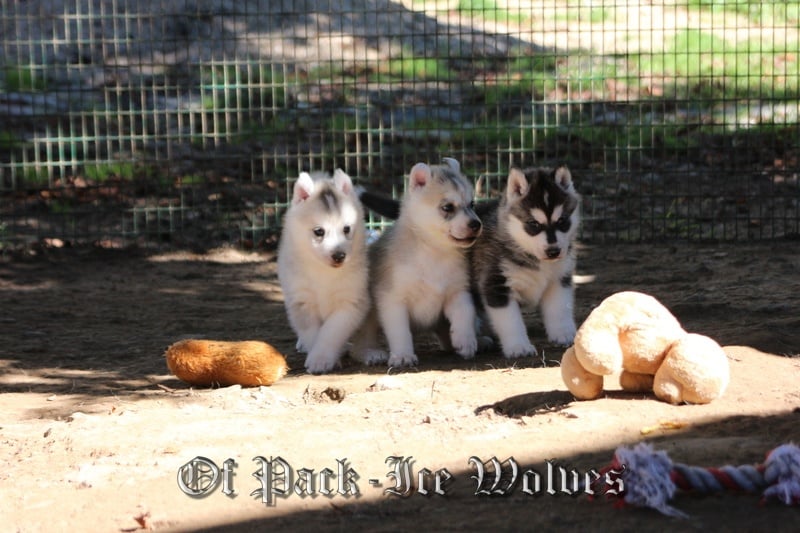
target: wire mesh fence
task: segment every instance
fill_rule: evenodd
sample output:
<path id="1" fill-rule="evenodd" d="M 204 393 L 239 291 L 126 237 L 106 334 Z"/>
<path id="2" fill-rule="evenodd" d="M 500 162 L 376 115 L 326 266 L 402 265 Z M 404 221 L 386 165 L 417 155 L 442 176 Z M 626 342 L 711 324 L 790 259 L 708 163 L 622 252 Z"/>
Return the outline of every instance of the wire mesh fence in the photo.
<path id="1" fill-rule="evenodd" d="M 583 240 L 607 242 L 673 239 L 732 241 L 800 236 L 800 131 L 800 2 L 593 0 L 0 0 L 0 247 L 43 241 L 189 246 L 228 243 L 257 247 L 274 241 L 294 178 L 302 171 L 344 169 L 361 185 L 394 193 L 402 191 L 404 175 L 414 163 L 456 157 L 470 178 L 481 179 L 483 196 L 499 195 L 510 166 L 568 164 L 583 198 Z"/>

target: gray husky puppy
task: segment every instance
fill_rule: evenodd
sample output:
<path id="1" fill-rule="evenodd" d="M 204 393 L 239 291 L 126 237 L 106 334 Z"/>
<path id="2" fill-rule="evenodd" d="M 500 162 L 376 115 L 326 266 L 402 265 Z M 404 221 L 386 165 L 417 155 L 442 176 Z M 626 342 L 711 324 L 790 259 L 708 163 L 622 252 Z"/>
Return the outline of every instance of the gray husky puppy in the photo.
<path id="1" fill-rule="evenodd" d="M 396 221 L 370 248 L 370 288 L 374 310 L 368 317 L 360 334 L 355 337 L 353 349 L 357 358 L 372 364 L 387 361 L 393 367 L 413 365 L 419 362 L 414 348 L 412 328 L 437 329 L 444 347 L 453 349 L 464 358 L 472 358 L 478 348 L 475 327 L 475 310 L 470 293 L 466 250 L 474 244 L 481 232 L 482 224 L 473 210 L 473 187 L 462 174 L 458 160 L 447 158 L 442 165 L 416 164 L 409 173 L 407 190 Z M 379 328 L 383 331 L 389 346 L 388 355 L 378 347 Z"/>

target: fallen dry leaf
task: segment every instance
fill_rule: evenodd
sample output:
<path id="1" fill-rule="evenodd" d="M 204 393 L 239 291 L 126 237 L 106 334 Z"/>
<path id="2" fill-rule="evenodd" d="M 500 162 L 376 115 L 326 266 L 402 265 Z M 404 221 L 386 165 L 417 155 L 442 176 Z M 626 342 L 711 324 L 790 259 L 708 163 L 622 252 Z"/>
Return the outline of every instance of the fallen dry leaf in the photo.
<path id="1" fill-rule="evenodd" d="M 673 421 L 661 421 L 657 424 L 652 426 L 647 426 L 641 429 L 640 432 L 643 436 L 659 430 L 672 430 L 681 429 L 687 426 L 686 422 Z"/>

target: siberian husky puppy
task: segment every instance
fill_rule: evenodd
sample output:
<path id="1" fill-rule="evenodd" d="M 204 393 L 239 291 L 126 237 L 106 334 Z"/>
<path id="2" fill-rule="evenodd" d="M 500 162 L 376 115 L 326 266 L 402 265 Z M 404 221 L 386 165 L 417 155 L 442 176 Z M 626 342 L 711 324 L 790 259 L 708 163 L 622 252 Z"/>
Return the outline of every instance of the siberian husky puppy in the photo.
<path id="1" fill-rule="evenodd" d="M 576 266 L 575 239 L 579 222 L 580 196 L 575 192 L 569 168 L 562 166 L 555 169 L 541 168 L 511 169 L 504 196 L 498 201 L 482 204 L 479 211 L 484 222 L 484 233 L 472 251 L 471 270 L 473 290 L 501 344 L 504 357 L 512 358 L 534 355 L 537 351 L 529 339 L 520 306 L 539 306 L 549 342 L 561 345 L 571 345 L 575 334 L 573 274 Z"/>
<path id="2" fill-rule="evenodd" d="M 415 164 L 408 176 L 408 186 L 395 223 L 370 247 L 370 286 L 373 308 L 360 333 L 354 340 L 353 350 L 359 359 L 372 364 L 387 361 L 390 368 L 417 364 L 412 329 L 436 329 L 444 347 L 453 349 L 464 358 L 472 358 L 478 348 L 475 327 L 475 310 L 471 296 L 466 251 L 476 242 L 483 226 L 473 209 L 473 189 L 471 183 L 462 175 L 458 161 L 447 157 L 442 165 Z M 388 356 L 378 345 L 379 328 L 383 330 L 389 347 Z"/>
<path id="3" fill-rule="evenodd" d="M 362 207 L 349 176 L 338 168 L 332 177 L 301 173 L 294 186 L 291 204 L 285 215 L 278 253 L 278 275 L 283 292 L 288 319 L 298 338 L 297 349 L 307 354 L 305 366 L 308 372 L 316 374 L 329 372 L 337 366 L 349 339 L 362 322 L 369 308 L 367 244 Z"/>

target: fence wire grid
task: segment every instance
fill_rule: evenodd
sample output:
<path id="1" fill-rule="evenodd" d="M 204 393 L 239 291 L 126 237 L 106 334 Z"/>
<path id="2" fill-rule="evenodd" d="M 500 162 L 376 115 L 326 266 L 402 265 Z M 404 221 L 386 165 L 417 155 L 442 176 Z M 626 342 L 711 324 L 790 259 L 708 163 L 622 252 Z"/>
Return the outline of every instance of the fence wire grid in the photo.
<path id="1" fill-rule="evenodd" d="M 0 248 L 40 242 L 188 246 L 231 243 L 254 248 L 274 243 L 293 183 L 300 172 L 341 168 L 366 187 L 398 194 L 413 163 L 455 157 L 467 175 L 482 182 L 482 196 L 500 195 L 510 166 L 568 164 L 583 199 L 582 239 L 591 242 L 635 242 L 668 239 L 730 241 L 800 237 L 800 131 L 800 1 L 695 0 L 658 2 L 639 0 L 86 0 L 0 1 Z"/>

